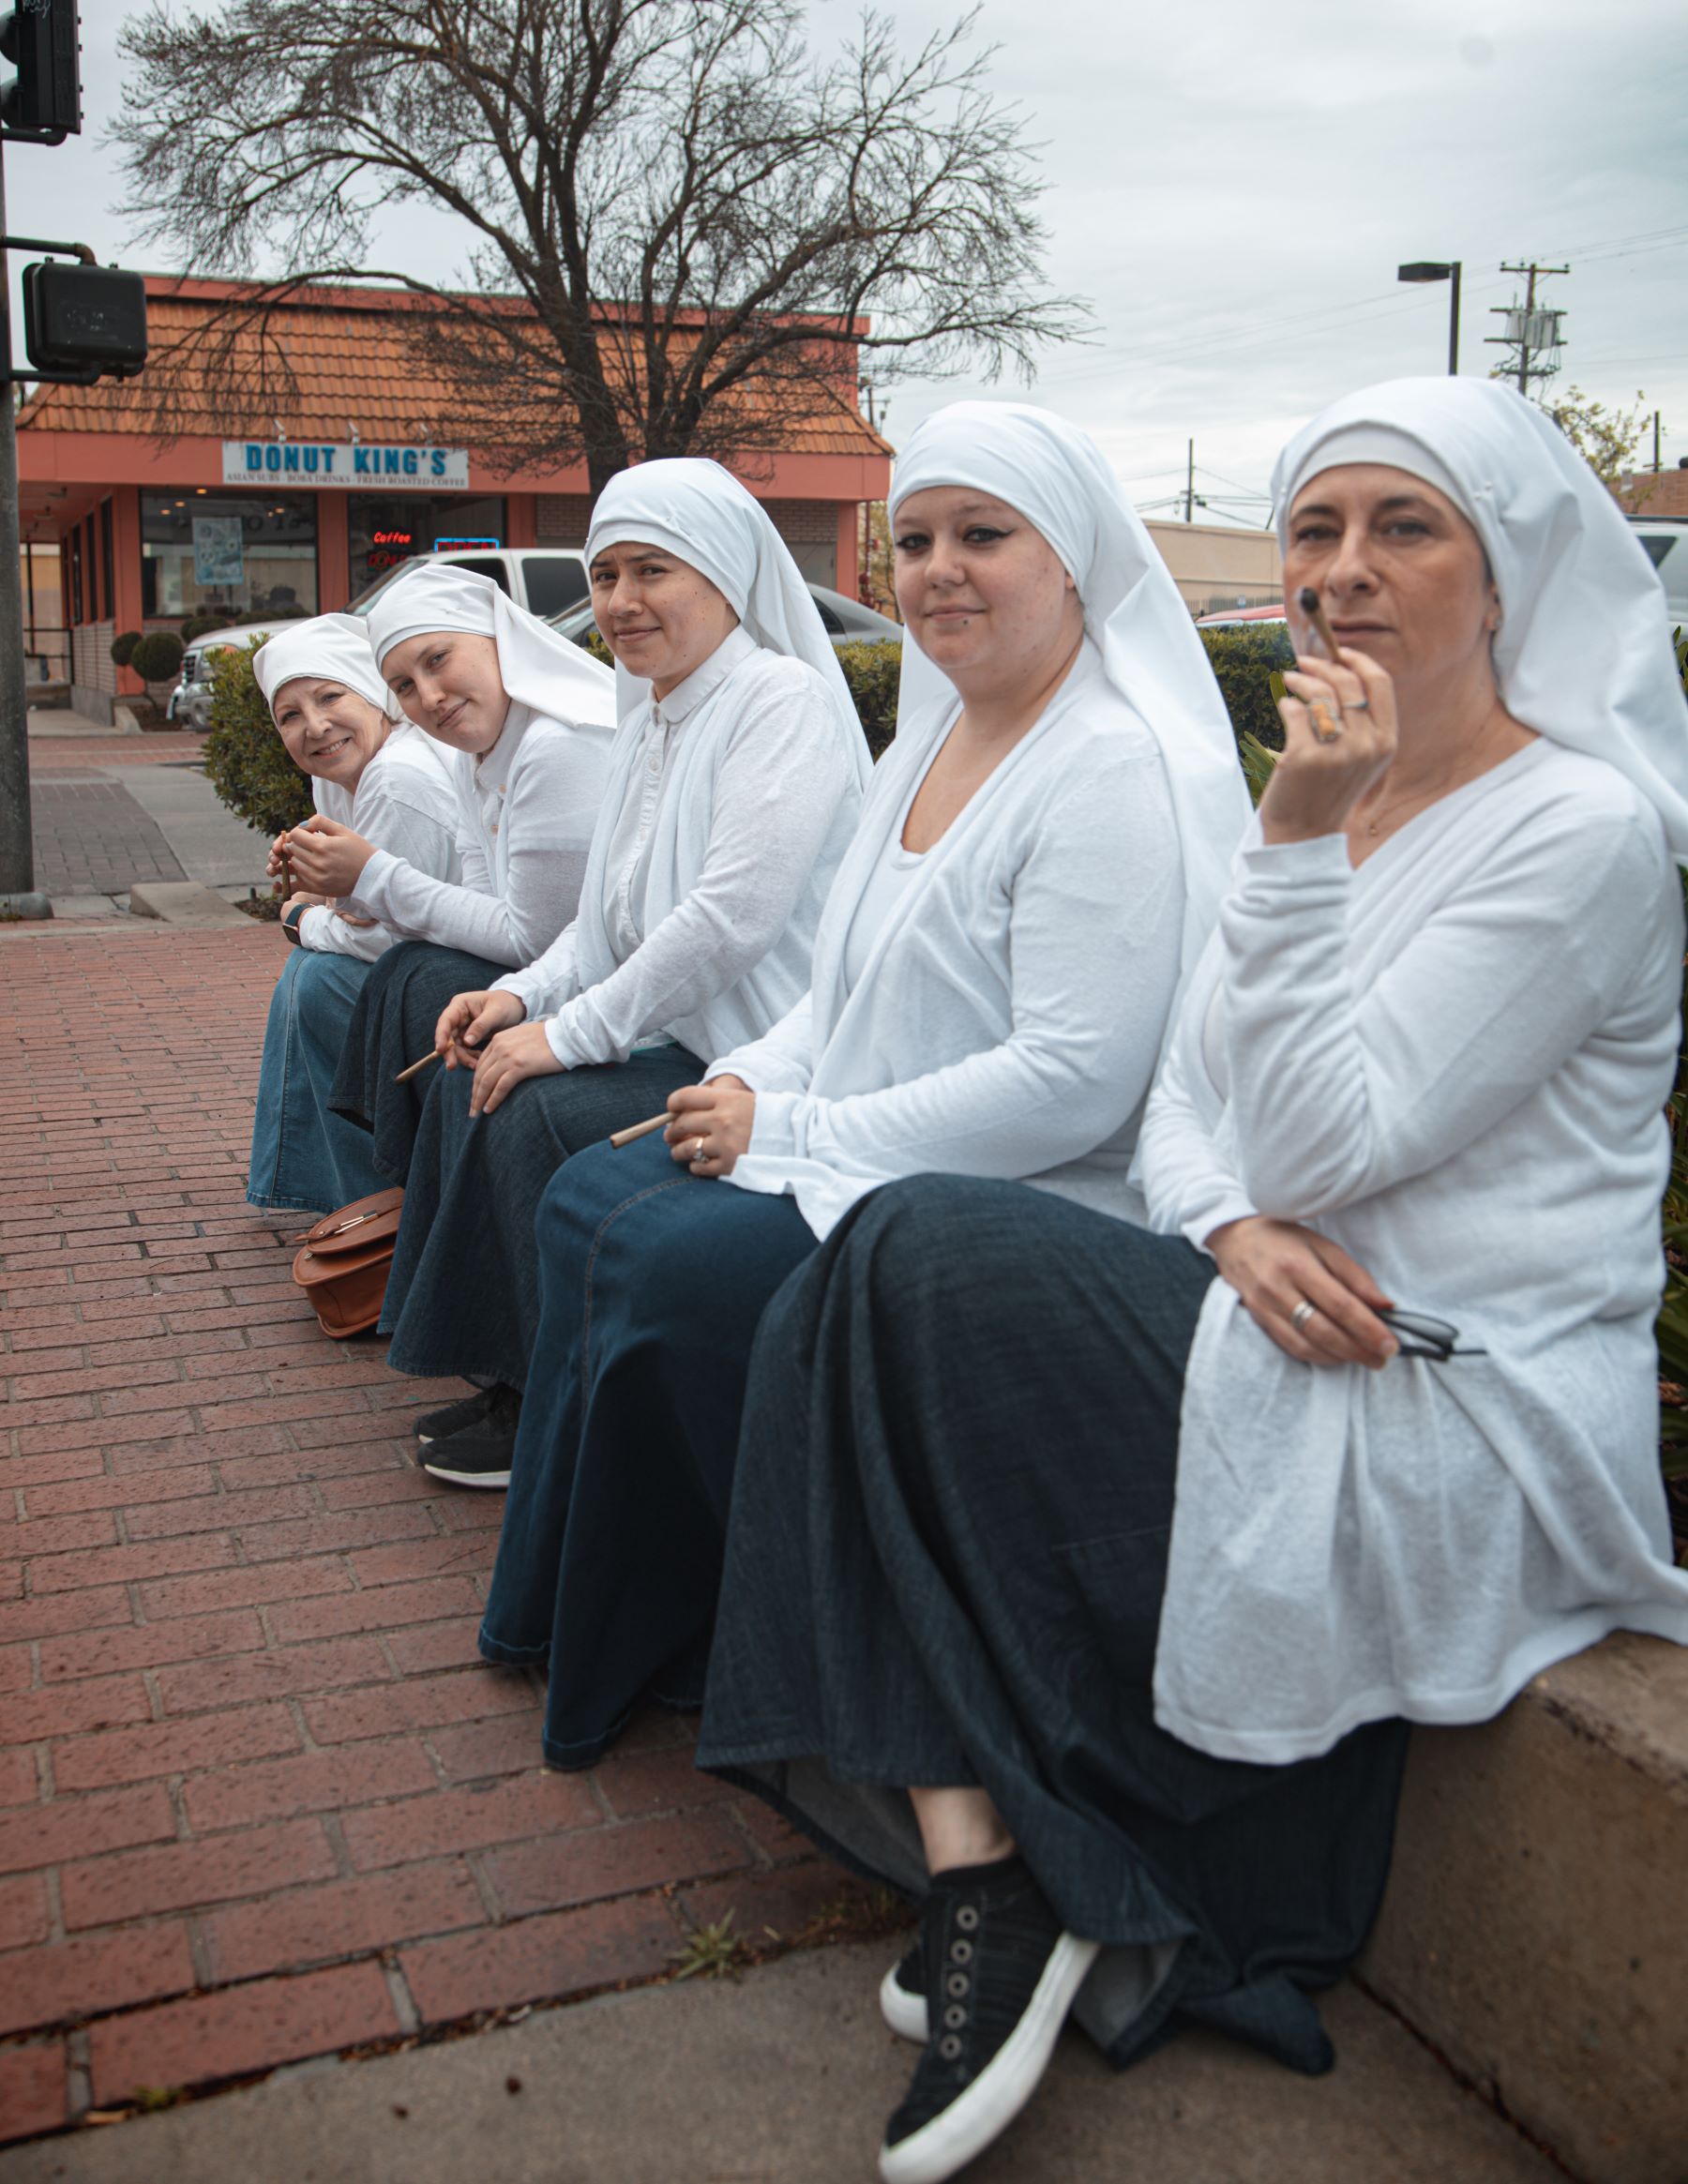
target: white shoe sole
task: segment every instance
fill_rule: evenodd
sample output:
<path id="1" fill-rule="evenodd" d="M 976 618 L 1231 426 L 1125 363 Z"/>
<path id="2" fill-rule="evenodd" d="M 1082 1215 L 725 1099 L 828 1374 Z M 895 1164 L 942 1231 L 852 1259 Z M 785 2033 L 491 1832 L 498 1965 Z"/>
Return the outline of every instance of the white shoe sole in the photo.
<path id="1" fill-rule="evenodd" d="M 942 2184 L 994 2142 L 1022 2110 L 1040 2082 L 1072 2003 L 1098 1951 L 1099 1944 L 1062 1934 L 1022 2018 L 991 2062 L 953 2103 L 920 2130 L 895 2146 L 882 2146 L 879 2166 L 883 2184 Z"/>
<path id="2" fill-rule="evenodd" d="M 882 1978 L 879 1992 L 881 2013 L 887 2026 L 897 2037 L 925 2047 L 929 2036 L 927 2006 L 924 1996 L 912 1995 L 898 1983 L 897 1976 L 898 1966 L 893 1966 Z"/>
<path id="3" fill-rule="evenodd" d="M 510 1484 L 510 1472 L 464 1472 L 439 1466 L 424 1463 L 421 1467 L 430 1477 L 463 1488 L 507 1491 Z"/>

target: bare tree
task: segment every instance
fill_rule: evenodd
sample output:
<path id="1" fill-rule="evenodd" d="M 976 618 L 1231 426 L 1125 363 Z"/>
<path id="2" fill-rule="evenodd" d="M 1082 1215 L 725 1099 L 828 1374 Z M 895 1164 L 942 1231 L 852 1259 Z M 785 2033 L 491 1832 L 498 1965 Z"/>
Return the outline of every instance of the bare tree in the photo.
<path id="1" fill-rule="evenodd" d="M 584 459 L 594 492 L 630 459 L 777 446 L 796 426 L 850 399 L 840 335 L 874 356 L 876 377 L 1029 370 L 1039 345 L 1082 333 L 1083 307 L 1047 292 L 1041 274 L 1040 176 L 1017 111 L 994 97 L 970 16 L 904 57 L 885 17 L 865 14 L 852 41 L 825 61 L 807 53 L 798 0 L 234 0 L 200 14 L 156 0 L 121 35 L 135 79 L 117 137 L 126 148 L 138 231 L 197 273 L 262 280 L 158 361 L 157 425 L 167 429 L 173 376 L 190 369 L 258 409 L 284 414 L 292 395 L 271 317 L 306 282 L 334 278 L 399 280 L 413 294 L 416 351 L 451 384 L 454 428 L 515 468 Z M 467 256 L 450 287 L 380 271 L 366 261 L 380 216 L 406 203 L 443 209 L 469 231 Z"/>

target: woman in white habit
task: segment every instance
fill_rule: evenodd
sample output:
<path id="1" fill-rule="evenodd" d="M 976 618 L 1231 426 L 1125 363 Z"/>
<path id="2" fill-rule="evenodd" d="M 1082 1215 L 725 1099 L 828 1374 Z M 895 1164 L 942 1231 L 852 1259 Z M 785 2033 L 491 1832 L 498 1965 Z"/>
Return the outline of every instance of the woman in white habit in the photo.
<path id="1" fill-rule="evenodd" d="M 511 600 L 493 580 L 446 563 L 419 563 L 379 595 L 367 620 L 369 645 L 386 684 L 405 715 L 448 753 L 458 793 L 459 879 L 446 882 L 354 829 L 320 816 L 289 836 L 293 870 L 308 889 L 339 897 L 408 943 L 385 954 L 357 1001 L 330 1098 L 335 1109 L 372 1134 L 371 1161 L 380 1181 L 404 1182 L 426 1081 L 396 1082 L 406 1065 L 430 1051 L 440 1010 L 453 993 L 537 956 L 576 914 L 592 830 L 607 782 L 615 690 L 610 670 Z"/>
<path id="2" fill-rule="evenodd" d="M 807 586 L 765 510 L 730 473 L 711 460 L 684 459 L 645 462 L 610 481 L 595 510 L 586 548 L 596 619 L 615 655 L 620 727 L 577 916 L 536 961 L 456 998 L 439 1017 L 435 1042 L 447 1062 L 427 1101 L 383 1317 L 396 1368 L 428 1377 L 457 1373 L 481 1381 L 483 1395 L 418 1421 L 424 1466 L 454 1484 L 504 1486 L 539 1309 L 533 1210 L 552 1175 L 570 1155 L 660 1110 L 677 1087 L 695 1082 L 710 1055 L 763 1034 L 806 990 L 820 912 L 854 827 L 872 763 L 847 685 Z M 455 1065 L 464 1047 L 475 1057 L 472 1076 Z"/>
<path id="3" fill-rule="evenodd" d="M 1183 1005 L 1138 1145 L 1153 1234 L 1035 1193 L 936 1177 L 879 1193 L 787 1287 L 764 1318 L 751 1378 L 699 1762 L 760 1791 L 858 1867 L 923 1895 L 920 1943 L 884 1982 L 885 2015 L 924 2050 L 880 2153 L 887 2184 L 937 2184 L 1000 2133 L 1034 2089 L 1069 2004 L 1119 2065 L 1187 2023 L 1227 2031 L 1309 2071 L 1332 2061 L 1312 1997 L 1359 1951 L 1385 1877 L 1407 1721 L 1483 1721 L 1541 1668 L 1620 1628 L 1688 1641 L 1688 1572 L 1675 1569 L 1658 1462 L 1654 1341 L 1683 938 L 1677 859 L 1688 857 L 1688 736 L 1658 580 L 1610 495 L 1547 418 L 1507 389 L 1477 381 L 1396 381 L 1336 402 L 1288 445 L 1274 480 L 1298 663 L 1283 709 L 1287 743 Z M 1340 655 L 1325 655 L 1296 602 L 1311 588 Z"/>
<path id="4" fill-rule="evenodd" d="M 289 758 L 310 778 L 315 810 L 447 885 L 459 881 L 457 791 L 445 753 L 407 721 L 396 721 L 360 620 L 329 614 L 289 625 L 261 646 L 253 657 L 254 674 Z M 320 1212 L 333 1209 L 379 1188 L 367 1134 L 330 1109 L 327 1101 L 349 1022 L 370 967 L 395 941 L 390 927 L 320 895 L 295 891 L 283 905 L 281 929 L 294 947 L 272 997 L 262 1061 L 249 1176 L 248 1202 L 260 1208 Z M 278 843 L 270 867 L 283 870 Z"/>
<path id="5" fill-rule="evenodd" d="M 892 1177 L 926 1171 L 1026 1178 L 1049 1194 L 1126 1220 L 1144 1212 L 1127 1171 L 1177 988 L 1200 947 L 1248 811 L 1231 732 L 1200 644 L 1166 567 L 1092 442 L 1047 413 L 1020 405 L 959 403 L 923 424 L 898 459 L 890 496 L 898 600 L 909 632 L 900 722 L 821 922 L 811 991 L 767 1037 L 722 1054 L 702 1085 L 673 1094 L 667 1137 L 586 1153 L 554 1181 L 539 1206 L 544 1308 L 480 1649 L 490 1661 L 550 1664 L 543 1754 L 553 1767 L 591 1765 L 647 1693 L 697 1703 L 716 1591 L 748 1353 L 766 1301 L 857 1199 Z"/>

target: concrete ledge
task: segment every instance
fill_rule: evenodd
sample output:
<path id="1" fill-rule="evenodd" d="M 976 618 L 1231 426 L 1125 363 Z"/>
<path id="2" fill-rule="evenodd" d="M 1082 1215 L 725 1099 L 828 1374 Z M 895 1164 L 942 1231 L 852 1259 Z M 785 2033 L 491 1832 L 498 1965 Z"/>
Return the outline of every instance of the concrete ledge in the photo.
<path id="1" fill-rule="evenodd" d="M 157 919 L 177 926 L 247 926 L 250 921 L 209 887 L 198 881 L 135 881 L 129 892 L 130 914 Z"/>
<path id="2" fill-rule="evenodd" d="M 1538 1678 L 1501 1717 L 1478 1728 L 1415 1730 L 1390 1884 L 1378 1927 L 1360 1969 L 1367 1985 L 1588 2184 L 1688 2184 L 1688 1649 L 1623 1633 Z"/>
<path id="3" fill-rule="evenodd" d="M 53 914 L 53 905 L 45 893 L 37 891 L 25 893 L 0 894 L 0 919 L 34 921 L 51 919 Z"/>

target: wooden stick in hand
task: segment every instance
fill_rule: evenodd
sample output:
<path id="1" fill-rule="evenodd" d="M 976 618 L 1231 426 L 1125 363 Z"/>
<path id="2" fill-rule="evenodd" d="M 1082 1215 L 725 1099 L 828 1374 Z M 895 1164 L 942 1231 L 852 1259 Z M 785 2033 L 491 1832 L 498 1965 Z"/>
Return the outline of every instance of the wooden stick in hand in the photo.
<path id="1" fill-rule="evenodd" d="M 610 1135 L 609 1142 L 612 1148 L 619 1148 L 654 1133 L 675 1119 L 670 1111 L 665 1111 L 640 1123 Z"/>
<path id="2" fill-rule="evenodd" d="M 1340 647 L 1320 603 L 1316 589 L 1306 585 L 1298 592 L 1298 604 L 1315 630 L 1332 660 L 1337 663 L 1340 659 Z"/>
<path id="3" fill-rule="evenodd" d="M 418 1075 L 429 1065 L 441 1058 L 442 1050 L 436 1048 L 430 1051 L 398 1074 L 394 1081 L 398 1083 L 403 1083 Z M 455 1034 L 448 1043 L 450 1048 L 461 1050 Z"/>

